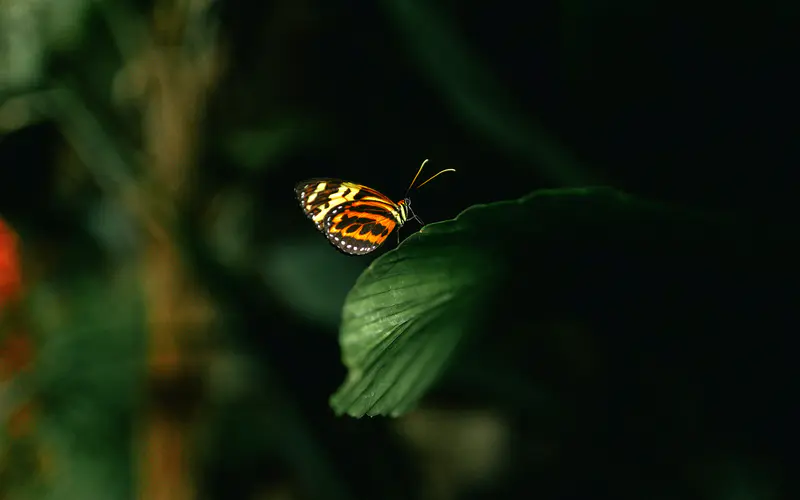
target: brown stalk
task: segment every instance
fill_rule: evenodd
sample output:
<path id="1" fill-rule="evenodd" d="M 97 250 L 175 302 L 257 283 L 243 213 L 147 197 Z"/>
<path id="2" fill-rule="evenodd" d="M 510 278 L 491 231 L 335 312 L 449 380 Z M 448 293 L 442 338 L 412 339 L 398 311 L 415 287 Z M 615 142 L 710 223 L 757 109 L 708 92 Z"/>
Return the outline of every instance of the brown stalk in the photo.
<path id="1" fill-rule="evenodd" d="M 149 228 L 140 265 L 147 313 L 148 349 L 146 399 L 137 446 L 139 487 L 138 498 L 150 500 L 188 500 L 196 497 L 193 473 L 194 437 L 201 422 L 202 409 L 205 398 L 208 333 L 213 326 L 215 309 L 186 260 L 176 231 L 186 203 L 192 196 L 201 127 L 206 100 L 217 78 L 217 47 L 214 32 L 201 20 L 208 2 L 204 0 L 162 0 L 155 5 L 149 44 L 126 71 L 143 84 L 143 145 L 146 161 L 140 192 L 148 219 L 142 226 Z"/>

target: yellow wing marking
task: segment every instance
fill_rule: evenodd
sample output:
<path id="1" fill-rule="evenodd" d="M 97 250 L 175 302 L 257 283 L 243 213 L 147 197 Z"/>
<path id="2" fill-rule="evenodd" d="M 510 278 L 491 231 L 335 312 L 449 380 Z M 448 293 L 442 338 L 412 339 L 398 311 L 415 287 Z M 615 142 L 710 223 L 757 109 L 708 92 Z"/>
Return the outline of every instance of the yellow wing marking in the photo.
<path id="1" fill-rule="evenodd" d="M 337 206 L 349 201 L 353 201 L 361 189 L 358 185 L 347 183 L 343 183 L 337 190 L 329 195 L 327 201 L 318 208 L 318 212 L 313 216 L 312 220 L 316 223 L 321 223 L 330 210 Z M 318 193 L 324 191 L 326 187 L 326 183 L 322 182 L 315 190 L 313 194 L 308 197 L 306 206 L 309 211 L 312 209 L 312 204 Z"/>

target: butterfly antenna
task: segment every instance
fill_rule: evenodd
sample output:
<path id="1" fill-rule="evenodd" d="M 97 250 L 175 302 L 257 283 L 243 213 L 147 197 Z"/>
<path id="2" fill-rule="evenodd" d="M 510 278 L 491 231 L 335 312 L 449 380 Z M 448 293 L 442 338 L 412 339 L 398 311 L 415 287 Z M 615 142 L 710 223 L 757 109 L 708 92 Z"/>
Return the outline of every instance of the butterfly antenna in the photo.
<path id="1" fill-rule="evenodd" d="M 408 188 L 404 196 L 405 198 L 408 194 L 408 193 L 414 185 L 414 184 L 425 165 L 429 161 L 426 158 L 421 165 L 417 173 Z M 448 172 L 455 172 L 455 169 L 449 168 L 451 169 L 445 169 L 439 172 L 427 180 L 415 187 L 418 189 L 420 188 L 429 182 L 443 173 Z"/>
<path id="2" fill-rule="evenodd" d="M 405 197 L 407 196 L 409 191 L 410 191 L 422 170 L 423 170 L 424 166 L 428 161 L 428 159 L 425 159 L 422 163 L 419 169 L 408 188 L 404 196 Z"/>
<path id="3" fill-rule="evenodd" d="M 446 169 L 439 172 L 421 184 L 417 186 L 417 190 L 423 186 L 435 178 L 444 173 L 449 172 L 455 172 L 456 170 L 452 168 L 448 169 Z"/>

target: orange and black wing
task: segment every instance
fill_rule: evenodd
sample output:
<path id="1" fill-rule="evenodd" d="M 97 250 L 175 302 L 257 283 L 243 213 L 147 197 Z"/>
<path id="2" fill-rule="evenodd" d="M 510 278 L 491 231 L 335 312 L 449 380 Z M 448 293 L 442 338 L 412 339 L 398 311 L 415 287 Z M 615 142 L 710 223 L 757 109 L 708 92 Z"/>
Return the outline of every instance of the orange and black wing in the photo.
<path id="1" fill-rule="evenodd" d="M 331 178 L 317 178 L 298 183 L 295 188 L 295 194 L 304 212 L 327 237 L 335 247 L 348 254 L 359 255 L 368 253 L 378 248 L 398 224 L 402 225 L 403 213 L 400 207 L 380 192 L 362 185 Z"/>
<path id="2" fill-rule="evenodd" d="M 361 255 L 372 252 L 385 242 L 388 237 L 401 222 L 396 215 L 397 209 L 385 203 L 373 201 L 353 201 L 341 204 L 334 208 L 328 213 L 323 222 L 323 231 L 331 243 L 343 252 L 354 255 Z"/>

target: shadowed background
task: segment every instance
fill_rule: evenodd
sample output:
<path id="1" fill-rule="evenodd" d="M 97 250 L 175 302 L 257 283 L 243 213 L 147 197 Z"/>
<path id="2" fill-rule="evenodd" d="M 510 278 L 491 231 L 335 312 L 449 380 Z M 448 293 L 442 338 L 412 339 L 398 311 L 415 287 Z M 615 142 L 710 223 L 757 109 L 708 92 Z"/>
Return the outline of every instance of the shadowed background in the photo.
<path id="1" fill-rule="evenodd" d="M 426 222 L 450 219 L 471 205 L 519 197 L 536 189 L 600 184 L 777 228 L 791 227 L 799 144 L 795 139 L 798 39 L 795 33 L 800 11 L 794 3 L 683 7 L 670 2 L 473 2 L 280 0 L 260 2 L 193 0 L 115 1 L 63 0 L 0 0 L 0 319 L 0 498 L 335 498 L 507 498 L 522 490 L 551 498 L 574 498 L 543 478 L 541 470 L 569 471 L 574 464 L 557 457 L 557 440 L 515 407 L 516 400 L 496 387 L 491 398 L 475 396 L 469 385 L 436 391 L 418 410 L 398 419 L 334 417 L 327 400 L 345 378 L 336 337 L 344 298 L 363 268 L 394 245 L 394 236 L 375 254 L 353 258 L 337 253 L 302 214 L 292 194 L 295 182 L 312 176 L 337 177 L 368 185 L 398 200 L 425 157 L 429 175 L 445 168 L 457 168 L 411 195 L 415 212 Z M 702 474 L 703 498 L 769 498 L 779 481 L 757 465 L 760 458 L 714 449 L 713 471 Z M 472 377 L 487 385 L 505 386 L 477 363 Z M 419 228 L 413 221 L 401 230 L 402 238 Z M 654 482 L 652 499 L 669 487 Z M 669 459 L 688 462 L 703 460 L 693 455 Z"/>

